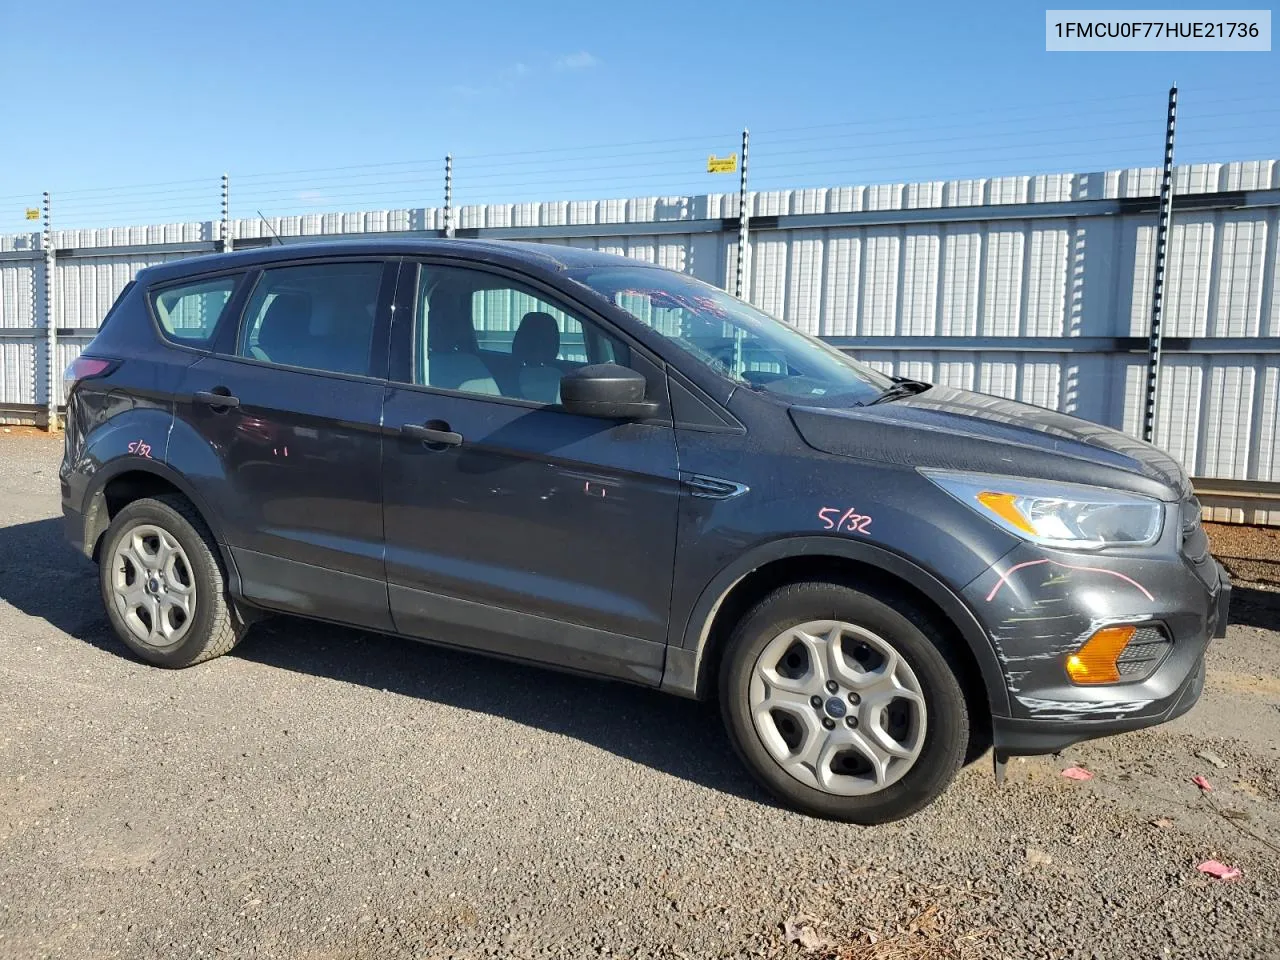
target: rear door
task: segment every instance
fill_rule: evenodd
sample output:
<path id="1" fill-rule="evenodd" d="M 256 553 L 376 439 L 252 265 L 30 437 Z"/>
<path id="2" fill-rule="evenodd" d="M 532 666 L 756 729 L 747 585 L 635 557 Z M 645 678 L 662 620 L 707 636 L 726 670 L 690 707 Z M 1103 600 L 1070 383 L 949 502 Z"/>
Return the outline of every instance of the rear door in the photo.
<path id="1" fill-rule="evenodd" d="M 253 276 L 240 323 L 219 344 L 219 352 L 196 362 L 187 373 L 187 392 L 177 406 L 178 426 L 170 452 L 220 516 L 246 599 L 266 607 L 386 630 L 391 629 L 383 566 L 381 461 L 381 420 L 390 304 L 399 263 L 376 258 L 272 264 Z"/>
<path id="2" fill-rule="evenodd" d="M 663 369 L 656 360 L 600 319 L 529 279 L 494 271 L 426 263 L 415 269 L 406 262 L 400 282 L 385 417 L 387 429 L 383 476 L 389 593 L 396 630 L 426 638 L 656 684 L 664 661 L 678 505 L 678 472 Z M 643 372 L 663 413 L 648 422 L 624 422 L 572 415 L 557 406 L 559 374 L 589 362 L 618 362 Z"/>

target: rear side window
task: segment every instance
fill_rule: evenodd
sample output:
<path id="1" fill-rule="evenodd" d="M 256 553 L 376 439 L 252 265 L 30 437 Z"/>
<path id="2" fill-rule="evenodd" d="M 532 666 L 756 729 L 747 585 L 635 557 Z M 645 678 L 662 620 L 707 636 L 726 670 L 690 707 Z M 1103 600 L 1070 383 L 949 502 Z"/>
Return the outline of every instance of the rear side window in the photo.
<path id="1" fill-rule="evenodd" d="M 236 351 L 241 356 L 278 364 L 347 374 L 370 375 L 370 356 L 383 264 L 375 262 L 317 264 L 264 270 L 246 309 Z"/>
<path id="2" fill-rule="evenodd" d="M 231 299 L 240 276 L 229 276 L 168 287 L 152 293 L 152 305 L 161 330 L 168 339 L 179 343 L 198 346 L 206 344 L 211 340 L 218 320 Z"/>

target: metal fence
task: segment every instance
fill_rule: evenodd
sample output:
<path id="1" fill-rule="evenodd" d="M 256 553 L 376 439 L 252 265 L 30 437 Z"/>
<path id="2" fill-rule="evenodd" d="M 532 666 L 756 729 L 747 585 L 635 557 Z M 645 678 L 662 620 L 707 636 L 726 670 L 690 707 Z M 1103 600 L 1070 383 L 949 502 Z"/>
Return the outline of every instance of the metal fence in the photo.
<path id="1" fill-rule="evenodd" d="M 745 193 L 749 228 L 741 262 L 743 295 L 764 310 L 894 373 L 1024 400 L 1142 435 L 1160 169 L 1142 167 L 1118 170 Z M 0 236 L 0 419 L 37 422 L 51 403 L 61 404 L 61 371 L 87 343 L 118 292 L 145 265 L 216 250 L 354 236 L 440 236 L 526 239 L 582 246 L 655 262 L 734 290 L 743 228 L 738 194 L 478 205 L 230 219 L 224 182 L 222 220 Z M 1276 286 L 1280 161 L 1180 165 L 1174 173 L 1174 211 L 1168 246 L 1161 370 L 1153 437 L 1195 476 L 1241 484 L 1241 492 L 1280 480 L 1280 290 Z M 1280 524 L 1276 504 L 1241 500 L 1221 508 L 1217 519 Z"/>

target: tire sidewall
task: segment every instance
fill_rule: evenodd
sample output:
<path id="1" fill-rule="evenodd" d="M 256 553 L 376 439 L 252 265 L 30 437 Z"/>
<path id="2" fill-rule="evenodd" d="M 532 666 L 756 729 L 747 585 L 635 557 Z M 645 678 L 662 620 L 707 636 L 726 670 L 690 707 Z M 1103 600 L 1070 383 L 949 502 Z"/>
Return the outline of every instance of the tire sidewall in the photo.
<path id="1" fill-rule="evenodd" d="M 769 596 L 746 615 L 735 630 L 721 670 L 720 706 L 734 746 L 760 782 L 787 804 L 816 815 L 853 822 L 876 823 L 905 817 L 931 802 L 945 788 L 961 764 L 968 741 L 968 718 L 964 696 L 955 674 L 943 654 L 912 617 L 905 616 L 878 598 L 842 585 L 810 583 L 782 589 Z M 890 643 L 914 670 L 925 698 L 927 723 L 923 747 L 914 765 L 897 781 L 876 794 L 838 797 L 794 780 L 764 747 L 751 716 L 748 691 L 757 660 L 766 645 L 787 628 L 813 620 L 839 620 L 865 627 Z"/>
<path id="2" fill-rule="evenodd" d="M 220 570 L 213 566 L 211 551 L 205 541 L 186 519 L 166 505 L 154 500 L 141 500 L 126 505 L 111 522 L 103 543 L 99 568 L 99 583 L 103 602 L 110 622 L 117 635 L 134 654 L 149 662 L 166 667 L 181 667 L 190 665 L 204 652 L 212 635 L 218 597 L 223 579 Z M 196 591 L 195 613 L 190 627 L 181 639 L 168 647 L 151 646 L 135 638 L 117 609 L 112 582 L 114 553 L 126 534 L 139 524 L 153 525 L 163 529 L 175 538 L 185 553 Z"/>

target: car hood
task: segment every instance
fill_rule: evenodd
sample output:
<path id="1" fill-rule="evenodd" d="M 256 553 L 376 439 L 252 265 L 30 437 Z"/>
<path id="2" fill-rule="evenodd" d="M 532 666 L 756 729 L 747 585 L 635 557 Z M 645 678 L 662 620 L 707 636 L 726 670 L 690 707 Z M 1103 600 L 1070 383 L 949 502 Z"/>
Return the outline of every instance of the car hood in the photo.
<path id="1" fill-rule="evenodd" d="M 919 394 L 879 404 L 848 409 L 795 406 L 788 411 L 804 441 L 825 453 L 889 463 L 1082 483 L 1121 489 L 1167 501 L 1181 500 L 1190 494 L 1190 483 L 1184 470 L 1172 457 L 1153 446 L 1112 429 L 1035 406 L 958 389 L 935 386 Z"/>

